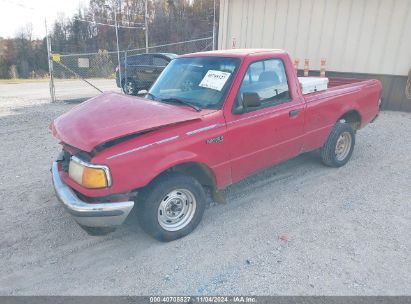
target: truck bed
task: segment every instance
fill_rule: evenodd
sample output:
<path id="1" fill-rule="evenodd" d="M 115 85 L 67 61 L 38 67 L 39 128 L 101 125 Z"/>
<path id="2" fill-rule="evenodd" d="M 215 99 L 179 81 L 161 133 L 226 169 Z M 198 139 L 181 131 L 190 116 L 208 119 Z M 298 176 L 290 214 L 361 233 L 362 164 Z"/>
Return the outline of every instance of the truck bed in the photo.
<path id="1" fill-rule="evenodd" d="M 320 91 L 307 94 L 304 95 L 306 102 L 312 102 L 320 99 L 334 97 L 332 96 L 337 96 L 343 94 L 347 94 L 355 92 L 365 88 L 379 85 L 377 80 L 373 80 L 348 78 L 329 78 L 329 81 L 327 90 Z"/>
<path id="2" fill-rule="evenodd" d="M 346 78 L 329 78 L 328 88 L 331 88 L 345 85 L 357 83 L 364 81 L 367 81 L 362 79 Z"/>
<path id="3" fill-rule="evenodd" d="M 369 80 L 346 78 L 329 78 L 329 82 L 327 90 L 312 93 L 303 95 L 307 105 L 307 130 L 314 130 L 316 127 L 316 121 L 319 121 L 329 129 L 333 126 L 338 119 L 335 115 L 340 115 L 340 113 L 345 113 L 349 110 L 357 112 L 360 118 L 361 123 L 360 127 L 362 127 L 374 119 L 378 112 L 381 89 L 381 83 L 377 80 Z"/>

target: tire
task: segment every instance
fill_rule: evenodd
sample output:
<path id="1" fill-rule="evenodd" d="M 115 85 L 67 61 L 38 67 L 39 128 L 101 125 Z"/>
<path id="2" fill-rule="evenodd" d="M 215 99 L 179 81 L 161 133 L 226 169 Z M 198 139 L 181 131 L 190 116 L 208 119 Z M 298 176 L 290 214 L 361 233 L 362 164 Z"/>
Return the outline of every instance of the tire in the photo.
<path id="1" fill-rule="evenodd" d="M 139 195 L 137 206 L 137 214 L 140 225 L 144 231 L 156 239 L 160 241 L 166 242 L 178 239 L 185 236 L 193 231 L 197 227 L 201 220 L 206 206 L 206 201 L 204 189 L 196 179 L 181 173 L 173 172 L 171 173 L 166 173 L 157 178 L 146 187 L 142 191 Z"/>
<path id="2" fill-rule="evenodd" d="M 136 95 L 138 92 L 138 88 L 136 86 L 135 82 L 131 80 L 128 80 L 123 82 L 122 90 L 124 94 L 129 95 Z"/>
<path id="3" fill-rule="evenodd" d="M 320 150 L 322 161 L 325 165 L 332 167 L 340 167 L 344 165 L 348 162 L 352 155 L 355 143 L 355 132 L 350 124 L 338 122 L 333 128 L 329 136 L 323 146 Z"/>

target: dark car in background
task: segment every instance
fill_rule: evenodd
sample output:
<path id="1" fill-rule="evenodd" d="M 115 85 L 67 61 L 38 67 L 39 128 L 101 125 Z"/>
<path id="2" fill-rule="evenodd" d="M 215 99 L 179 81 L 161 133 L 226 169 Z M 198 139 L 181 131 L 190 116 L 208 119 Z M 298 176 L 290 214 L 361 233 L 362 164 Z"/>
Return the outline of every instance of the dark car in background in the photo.
<path id="1" fill-rule="evenodd" d="M 125 94 L 132 95 L 136 95 L 141 90 L 148 90 L 169 62 L 177 56 L 176 54 L 168 53 L 151 53 L 147 54 L 142 54 L 125 56 L 121 63 L 121 65 L 116 67 L 116 81 L 117 87 L 121 88 Z M 120 82 L 120 74 L 121 76 L 121 85 Z"/>

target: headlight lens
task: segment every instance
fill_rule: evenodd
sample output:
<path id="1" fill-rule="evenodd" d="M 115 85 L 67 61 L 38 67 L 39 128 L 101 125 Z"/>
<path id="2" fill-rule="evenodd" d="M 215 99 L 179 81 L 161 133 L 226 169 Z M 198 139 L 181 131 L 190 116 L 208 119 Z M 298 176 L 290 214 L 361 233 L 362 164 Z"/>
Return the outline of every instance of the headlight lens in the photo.
<path id="1" fill-rule="evenodd" d="M 69 176 L 76 182 L 86 188 L 90 188 L 94 189 L 99 188 L 105 188 L 110 186 L 109 171 L 107 166 L 89 164 L 80 160 L 76 157 L 72 157 L 69 166 Z"/>

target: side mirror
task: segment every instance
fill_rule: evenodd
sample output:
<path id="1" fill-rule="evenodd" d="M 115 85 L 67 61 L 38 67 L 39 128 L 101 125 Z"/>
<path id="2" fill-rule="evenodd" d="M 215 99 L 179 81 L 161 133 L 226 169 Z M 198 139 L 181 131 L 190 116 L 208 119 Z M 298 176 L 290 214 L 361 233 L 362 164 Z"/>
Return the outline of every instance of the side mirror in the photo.
<path id="1" fill-rule="evenodd" d="M 244 92 L 242 97 L 243 105 L 244 108 L 256 107 L 260 107 L 261 105 L 260 97 L 259 97 L 258 93 L 254 92 Z"/>

